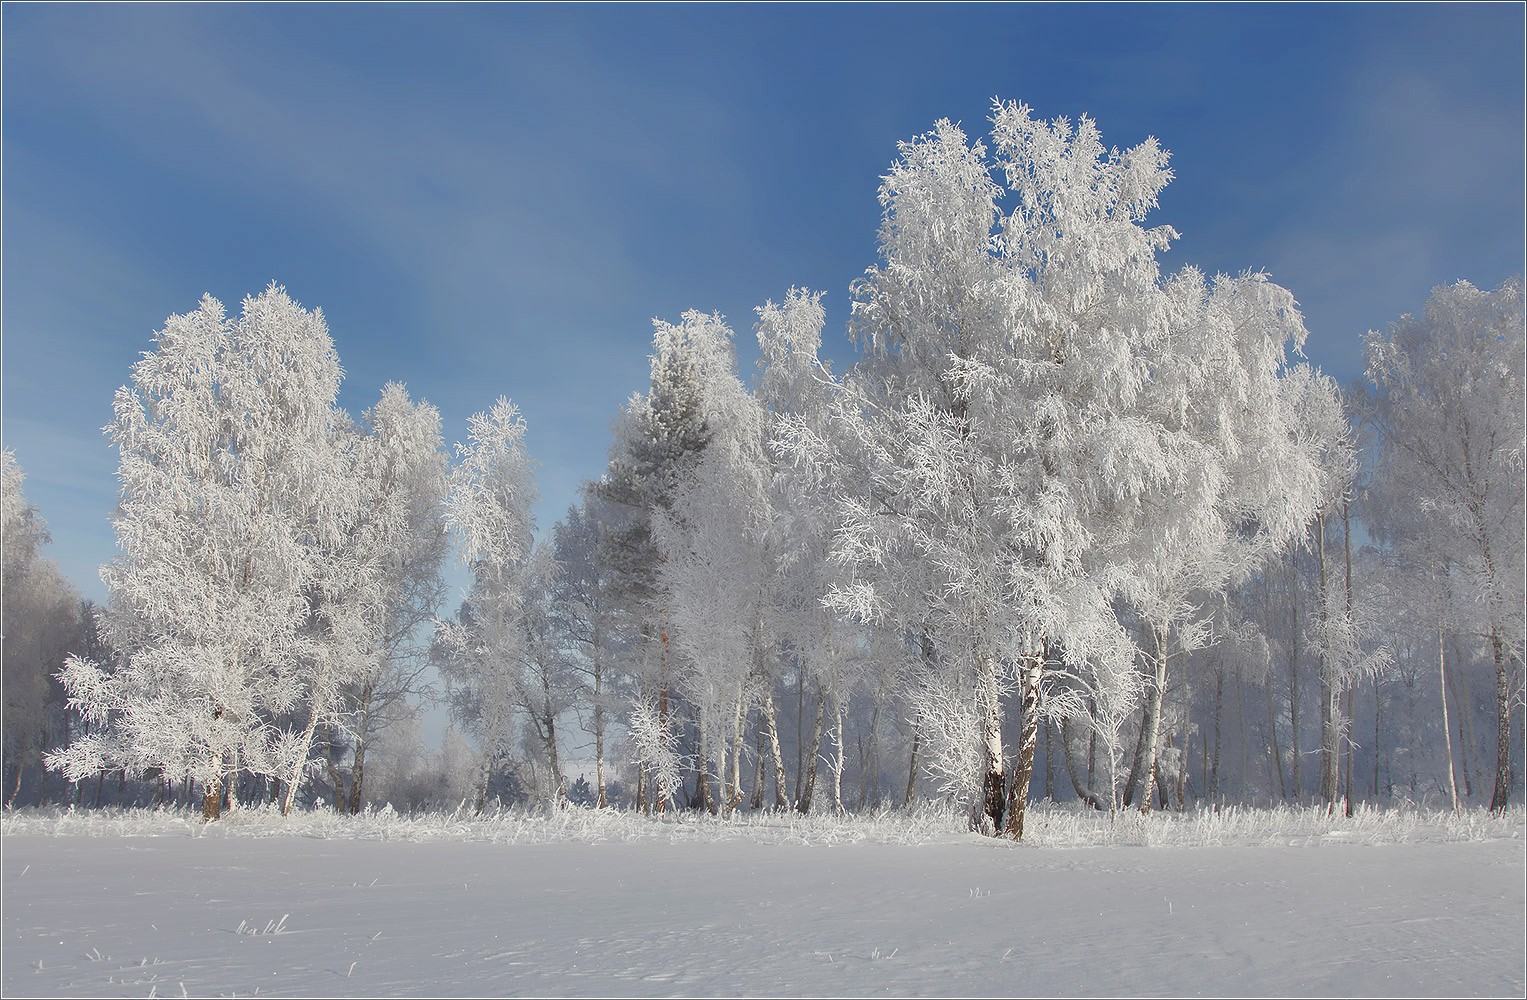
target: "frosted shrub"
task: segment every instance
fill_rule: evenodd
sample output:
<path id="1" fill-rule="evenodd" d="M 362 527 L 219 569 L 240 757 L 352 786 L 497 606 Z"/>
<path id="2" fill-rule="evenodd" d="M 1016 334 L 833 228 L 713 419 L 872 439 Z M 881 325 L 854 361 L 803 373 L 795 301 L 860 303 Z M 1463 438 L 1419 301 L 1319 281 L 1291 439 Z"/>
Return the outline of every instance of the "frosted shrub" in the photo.
<path id="1" fill-rule="evenodd" d="M 683 786 L 683 776 L 690 763 L 689 759 L 679 752 L 678 735 L 661 719 L 657 710 L 647 702 L 637 702 L 633 707 L 630 718 L 628 740 L 634 755 L 633 762 L 644 769 L 652 778 L 659 802 L 675 802 Z"/>

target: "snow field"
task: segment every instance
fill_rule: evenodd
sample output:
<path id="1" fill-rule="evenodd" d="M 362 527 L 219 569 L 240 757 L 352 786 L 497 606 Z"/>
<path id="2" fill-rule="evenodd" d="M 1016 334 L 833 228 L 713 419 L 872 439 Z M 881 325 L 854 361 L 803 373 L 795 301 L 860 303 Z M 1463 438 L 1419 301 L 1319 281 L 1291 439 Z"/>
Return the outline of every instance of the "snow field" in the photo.
<path id="1" fill-rule="evenodd" d="M 14 815 L 3 823 L 3 991 L 6 996 L 354 995 L 1061 995 L 1520 995 L 1525 988 L 1522 814 L 1449 826 L 1438 813 L 1378 814 L 1349 833 L 1319 831 L 1303 810 L 1285 810 L 1220 821 L 1233 847 L 1083 846 L 1081 816 L 1058 807 L 1035 810 L 1036 830 L 1072 837 L 1070 850 L 972 836 L 938 810 L 855 819 L 654 820 L 578 810 L 550 818 L 507 812 L 489 818 L 306 815 L 287 821 L 249 810 L 206 828 L 174 813 Z M 1156 815 L 1138 822 L 1172 831 L 1183 846 L 1210 827 L 1206 819 Z"/>

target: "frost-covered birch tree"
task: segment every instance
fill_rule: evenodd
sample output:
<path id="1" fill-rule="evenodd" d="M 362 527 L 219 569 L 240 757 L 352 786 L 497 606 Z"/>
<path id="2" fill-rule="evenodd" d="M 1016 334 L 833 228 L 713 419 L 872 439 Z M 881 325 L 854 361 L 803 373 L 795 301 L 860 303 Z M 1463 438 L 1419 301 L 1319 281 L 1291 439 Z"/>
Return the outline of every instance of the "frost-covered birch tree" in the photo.
<path id="1" fill-rule="evenodd" d="M 883 635 L 864 635 L 871 622 L 853 622 L 857 608 L 851 579 L 831 557 L 837 524 L 837 497 L 860 492 L 860 484 L 849 483 L 866 465 L 844 458 L 855 451 L 855 441 L 833 418 L 834 408 L 847 391 L 819 356 L 824 319 L 820 293 L 792 287 L 781 303 L 768 302 L 758 309 L 757 335 L 760 347 L 759 400 L 768 414 L 772 471 L 768 482 L 772 523 L 766 539 L 776 579 L 771 630 L 783 651 L 788 651 L 802 695 L 797 709 L 812 720 L 803 742 L 796 808 L 809 812 L 815 798 L 819 765 L 827 759 L 834 776 L 834 807 L 841 809 L 841 781 L 845 748 L 845 717 L 855 686 L 878 670 L 876 692 L 904 687 L 900 658 L 879 655 L 867 658 L 860 653 L 861 644 L 882 652 L 890 648 Z M 779 779 L 783 776 L 783 762 L 778 760 L 778 736 L 773 701 L 766 693 L 764 720 Z M 916 588 L 883 591 L 884 599 L 909 598 Z M 809 707 L 803 695 L 808 676 L 815 694 Z M 832 758 L 823 758 L 824 738 L 832 744 Z M 898 643 L 904 640 L 900 628 L 891 627 Z"/>
<path id="2" fill-rule="evenodd" d="M 771 516 L 768 493 L 770 469 L 766 447 L 764 410 L 738 378 L 731 331 L 719 316 L 690 311 L 676 329 L 660 323 L 658 334 L 683 343 L 693 358 L 700 418 L 708 432 L 707 444 L 691 477 L 675 486 L 672 505 L 653 511 L 654 536 L 662 556 L 659 579 L 667 595 L 674 639 L 685 668 L 677 675 L 679 688 L 696 711 L 700 737 L 701 793 L 708 808 L 734 809 L 742 800 L 740 765 L 747 717 L 758 684 L 756 644 L 763 641 L 760 623 L 770 590 L 765 535 Z M 708 766 L 720 783 L 719 800 L 713 795 Z"/>
<path id="3" fill-rule="evenodd" d="M 1287 352 L 1301 349 L 1306 333 L 1292 294 L 1258 274 L 1207 279 L 1188 267 L 1164 282 L 1169 319 L 1164 336 L 1141 351 L 1147 379 L 1135 423 L 1125 431 L 1143 487 L 1121 510 L 1127 528 L 1105 560 L 1142 624 L 1139 656 L 1146 666 L 1142 728 L 1124 797 L 1148 808 L 1156 776 L 1170 657 L 1213 643 L 1212 619 L 1218 597 L 1299 536 L 1319 508 L 1320 452 L 1307 444 L 1309 438 L 1341 440 L 1337 429 L 1322 437 L 1310 431 L 1307 408 L 1301 407 L 1304 366 L 1289 366 Z"/>
<path id="4" fill-rule="evenodd" d="M 799 746 L 794 806 L 808 812 L 814 798 L 826 704 L 834 679 L 832 650 L 843 643 L 834 633 L 839 612 L 823 603 L 834 577 L 827 560 L 832 529 L 831 479 L 845 468 L 829 458 L 820 447 L 827 429 L 829 395 L 838 388 L 829 368 L 820 361 L 819 352 L 825 319 L 820 294 L 792 287 L 781 304 L 770 301 L 758 308 L 757 339 L 760 348 L 758 398 L 767 415 L 772 469 L 768 486 L 773 521 L 768 532 L 769 550 L 776 573 L 773 621 L 767 623 L 780 664 L 792 663 L 797 689 L 801 744 L 806 744 L 805 716 L 813 717 L 808 746 Z M 763 691 L 763 726 L 775 769 L 775 808 L 784 808 L 792 799 L 785 789 L 785 771 L 772 680 Z M 814 681 L 814 706 L 809 711 L 805 695 L 808 676 Z"/>
<path id="5" fill-rule="evenodd" d="M 834 420 L 852 431 L 868 488 L 842 501 L 834 556 L 857 576 L 837 593 L 868 618 L 886 613 L 888 597 L 919 571 L 938 662 L 969 680 L 935 689 L 968 691 L 968 718 L 979 719 L 979 810 L 989 828 L 1020 832 L 1042 708 L 1047 644 L 1066 661 L 1096 670 L 1129 669 L 1114 600 L 1129 601 L 1150 625 L 1151 696 L 1157 721 L 1170 628 L 1192 617 L 1191 593 L 1214 588 L 1303 525 L 1301 468 L 1293 464 L 1278 399 L 1286 349 L 1304 336 L 1291 295 L 1257 275 L 1208 282 L 1193 268 L 1163 279 L 1156 258 L 1176 233 L 1143 224 L 1172 173 L 1154 138 L 1130 150 L 1106 149 L 1091 119 L 1037 121 L 1025 105 L 998 103 L 994 109 L 991 153 L 947 121 L 902 147 L 882 186 L 881 261 L 856 285 L 853 327 L 867 355 L 837 400 Z M 1020 736 L 1011 775 L 1002 743 L 1003 705 L 1016 692 Z M 1142 739 L 1142 770 L 1154 770 L 1156 720 Z"/>
<path id="6" fill-rule="evenodd" d="M 1491 809 L 1504 810 L 1511 790 L 1511 717 L 1522 705 L 1523 607 L 1523 456 L 1527 449 L 1523 419 L 1523 315 L 1521 279 L 1512 278 L 1490 293 L 1463 281 L 1434 289 L 1419 315 L 1405 314 L 1384 332 L 1370 331 L 1365 338 L 1368 377 L 1375 389 L 1372 419 L 1380 441 L 1372 488 L 1390 514 L 1377 520 L 1376 531 L 1420 572 L 1445 576 L 1459 630 L 1486 644 L 1495 669 L 1496 769 Z M 1410 507 L 1411 516 L 1392 513 Z"/>
<path id="7" fill-rule="evenodd" d="M 470 417 L 468 441 L 455 445 L 459 461 L 450 476 L 445 518 L 457 535 L 459 555 L 473 575 L 470 591 L 454 621 L 439 622 L 437 645 L 442 652 L 440 666 L 454 714 L 461 726 L 477 740 L 481 753 L 477 790 L 477 809 L 485 807 L 488 778 L 512 754 L 527 643 L 528 599 L 535 584 L 531 574 L 545 566 L 532 559 L 534 522 L 532 508 L 537 496 L 531 460 L 525 442 L 526 425 L 517 408 L 502 396 L 491 409 Z"/>
<path id="8" fill-rule="evenodd" d="M 102 631 L 118 658 L 106 665 L 71 657 L 60 678 L 89 729 L 49 762 L 73 780 L 104 769 L 191 775 L 203 785 L 205 817 L 218 817 L 224 780 L 241 770 L 286 777 L 313 692 L 314 669 L 331 655 L 310 629 L 313 590 L 322 574 L 324 553 L 335 549 L 354 517 L 357 495 L 334 430 L 342 417 L 334 402 L 342 373 L 321 312 L 305 310 L 274 283 L 232 318 L 208 295 L 195 312 L 170 317 L 115 398 L 115 420 L 105 429 L 120 452 L 120 504 L 114 521 L 120 554 L 101 571 L 111 596 Z"/>
<path id="9" fill-rule="evenodd" d="M 330 725 L 333 742 L 349 745 L 348 789 L 338 762 L 330 758 L 329 777 L 335 788 L 335 808 L 356 812 L 363 803 L 366 753 L 374 734 L 416 710 L 415 699 L 427 689 L 427 637 L 421 634 L 445 596 L 441 569 L 448 550 L 448 533 L 440 511 L 447 492 L 447 457 L 443 448 L 439 412 L 427 402 L 414 403 L 401 383 L 388 383 L 376 404 L 365 412 L 350 441 L 352 473 L 362 494 L 357 517 L 331 561 L 333 617 L 360 659 L 354 678 L 339 691 Z"/>
<path id="10" fill-rule="evenodd" d="M 607 804 L 608 775 L 607 758 L 611 722 L 618 720 L 629 693 L 629 672 L 622 668 L 622 661 L 634 645 L 633 616 L 621 598 L 612 555 L 625 526 L 625 509 L 604 499 L 596 485 L 586 482 L 580 491 L 580 500 L 554 528 L 555 553 L 560 570 L 556 591 L 557 619 L 575 670 L 581 672 L 583 690 L 578 702 L 589 712 L 588 727 L 595 740 L 595 806 L 602 808 Z"/>
<path id="11" fill-rule="evenodd" d="M 996 205 L 1004 189 L 994 181 L 984 144 L 969 144 L 958 127 L 941 120 L 932 132 L 900 146 L 901 157 L 882 183 L 881 258 L 855 287 L 854 329 L 868 356 L 847 384 L 860 390 L 840 396 L 833 419 L 851 430 L 868 489 L 842 501 L 835 557 L 858 577 L 837 593 L 867 620 L 884 615 L 890 603 L 924 603 L 939 664 L 964 681 L 927 685 L 927 690 L 967 692 L 946 713 L 925 705 L 925 718 L 977 719 L 980 775 L 974 783 L 977 814 L 993 832 L 1002 830 L 1009 790 L 1002 739 L 1003 700 L 1010 685 L 1021 686 L 1024 738 L 1037 730 L 1043 641 L 1052 633 L 1060 639 L 1060 607 L 1107 611 L 1101 590 L 1087 597 L 1079 562 L 1083 512 L 1066 495 L 1042 451 L 1057 413 L 1036 396 L 1057 346 L 1028 315 L 1040 303 L 1026 300 L 1028 277 L 1011 252 L 1027 252 L 1015 238 L 1028 230 L 1022 214 L 1007 220 Z M 997 143 L 1018 146 L 1027 111 L 997 107 Z M 1020 748 L 1019 772 L 1033 760 L 1031 745 Z M 920 592 L 909 601 L 908 583 Z"/>

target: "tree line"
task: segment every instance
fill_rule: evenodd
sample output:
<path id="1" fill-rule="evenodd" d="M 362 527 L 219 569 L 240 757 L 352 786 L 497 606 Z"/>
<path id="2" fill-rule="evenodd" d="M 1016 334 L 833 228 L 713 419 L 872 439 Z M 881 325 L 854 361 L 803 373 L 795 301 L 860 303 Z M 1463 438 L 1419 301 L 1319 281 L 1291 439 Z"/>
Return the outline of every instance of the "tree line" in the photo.
<path id="1" fill-rule="evenodd" d="M 937 794 L 964 804 L 976 829 L 1020 838 L 1031 799 L 1076 797 L 1103 810 L 1314 798 L 1330 807 L 1400 794 L 1505 804 L 1520 782 L 1523 627 L 1523 324 L 1520 279 L 1485 292 L 1464 282 L 1437 288 L 1421 311 L 1365 336 L 1366 382 L 1343 389 L 1301 357 L 1307 332 L 1293 295 L 1261 274 L 1163 273 L 1159 259 L 1177 233 L 1146 223 L 1172 173 L 1157 141 L 1108 149 L 1090 118 L 1039 120 L 1025 104 L 996 102 L 984 141 L 945 120 L 903 144 L 882 183 L 878 259 L 851 288 L 855 364 L 839 373 L 823 358 L 821 293 L 796 288 L 757 309 L 758 371 L 745 378 L 725 319 L 696 311 L 655 325 L 649 385 L 618 412 L 607 467 L 552 530 L 537 535 L 534 472 L 524 419 L 506 398 L 470 419 L 467 438 L 447 456 L 438 412 L 392 383 L 357 421 L 336 405 L 341 368 L 323 318 L 273 285 L 231 317 L 215 299 L 167 321 L 117 397 L 108 433 L 121 454 L 116 558 L 102 570 L 110 603 L 86 615 L 47 574 L 13 457 L 6 456 L 6 655 L 6 731 L 10 799 L 40 758 L 72 782 L 109 773 L 199 789 L 208 819 L 240 796 L 293 806 L 321 786 L 341 810 L 371 802 L 366 753 L 436 696 L 453 720 L 439 779 L 484 807 L 494 794 L 566 803 L 570 760 L 592 767 L 574 797 L 646 810 L 857 809 Z M 58 667 L 61 647 L 13 634 L 12 622 L 98 632 Z M 442 571 L 453 543 L 472 580 L 464 602 L 444 619 Z"/>

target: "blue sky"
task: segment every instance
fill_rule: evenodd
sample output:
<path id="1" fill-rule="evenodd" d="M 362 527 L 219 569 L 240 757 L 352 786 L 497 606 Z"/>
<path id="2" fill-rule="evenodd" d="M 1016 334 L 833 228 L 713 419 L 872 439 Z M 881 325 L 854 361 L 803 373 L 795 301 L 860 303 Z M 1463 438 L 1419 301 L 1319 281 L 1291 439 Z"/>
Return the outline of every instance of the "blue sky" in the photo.
<path id="1" fill-rule="evenodd" d="M 725 6 L 7 5 L 3 13 L 3 437 L 28 474 L 27 493 L 53 529 L 51 554 L 88 597 L 105 597 L 95 568 L 111 556 L 116 457 L 101 434 L 115 390 L 168 314 L 188 311 L 208 291 L 230 306 L 276 279 L 307 307 L 323 307 L 347 375 L 341 401 L 356 414 L 392 379 L 441 407 L 448 441 L 464 437 L 466 417 L 504 393 L 524 409 L 541 479 L 543 529 L 573 501 L 578 481 L 602 471 L 616 406 L 645 386 L 652 317 L 675 319 L 686 307 L 723 312 L 751 365 L 753 307 L 797 284 L 827 291 L 829 350 L 843 360 L 849 283 L 873 261 L 877 183 L 903 140 L 948 117 L 981 134 L 992 97 L 1025 100 L 1043 117 L 1089 113 L 1113 146 L 1159 136 L 1177 171 L 1155 218 L 1184 234 L 1166 262 L 1228 272 L 1262 268 L 1299 298 L 1311 333 L 1308 356 L 1344 381 L 1361 373 L 1359 334 L 1420 306 L 1432 285 L 1464 278 L 1489 287 L 1523 270 L 1523 10 L 1521 6 L 841 6 L 798 8 Z"/>

